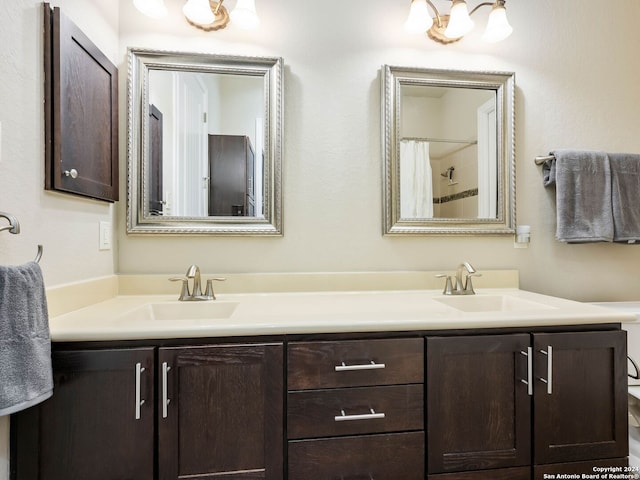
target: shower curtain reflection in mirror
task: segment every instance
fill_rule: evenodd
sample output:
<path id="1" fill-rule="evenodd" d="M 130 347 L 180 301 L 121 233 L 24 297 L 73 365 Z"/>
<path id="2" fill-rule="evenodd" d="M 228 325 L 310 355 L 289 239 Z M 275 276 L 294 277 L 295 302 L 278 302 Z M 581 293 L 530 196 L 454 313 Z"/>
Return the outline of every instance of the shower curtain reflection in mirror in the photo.
<path id="1" fill-rule="evenodd" d="M 401 203 L 401 217 L 407 219 L 429 218 L 433 217 L 433 202 L 432 171 L 429 153 L 429 142 L 416 140 L 402 140 L 400 145 Z"/>

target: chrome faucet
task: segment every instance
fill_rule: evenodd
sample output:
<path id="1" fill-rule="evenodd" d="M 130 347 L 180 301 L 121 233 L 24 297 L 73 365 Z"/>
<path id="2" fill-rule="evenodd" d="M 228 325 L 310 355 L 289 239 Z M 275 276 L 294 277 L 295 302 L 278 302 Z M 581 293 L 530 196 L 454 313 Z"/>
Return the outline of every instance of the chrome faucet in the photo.
<path id="1" fill-rule="evenodd" d="M 481 276 L 469 262 L 462 262 L 457 269 L 455 277 L 455 288 L 453 285 L 453 277 L 445 274 L 439 274 L 435 277 L 442 278 L 446 278 L 445 285 L 443 292 L 444 295 L 474 295 L 475 293 L 473 286 L 471 277 L 476 276 Z M 463 280 L 463 274 L 466 269 L 466 273 Z"/>
<path id="2" fill-rule="evenodd" d="M 178 301 L 197 301 L 214 300 L 216 299 L 212 284 L 213 281 L 225 281 L 225 278 L 213 278 L 207 280 L 205 293 L 203 295 L 201 288 L 201 276 L 199 267 L 196 265 L 191 265 L 188 269 L 184 277 L 175 277 L 168 279 L 171 281 L 182 281 L 182 286 Z M 189 287 L 189 282 L 191 279 L 193 286 L 192 290 Z"/>

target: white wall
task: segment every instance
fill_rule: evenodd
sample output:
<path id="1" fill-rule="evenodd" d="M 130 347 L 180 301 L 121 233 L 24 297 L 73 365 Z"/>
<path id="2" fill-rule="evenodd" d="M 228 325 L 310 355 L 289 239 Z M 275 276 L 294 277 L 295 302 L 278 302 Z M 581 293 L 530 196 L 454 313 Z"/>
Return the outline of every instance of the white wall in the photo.
<path id="1" fill-rule="evenodd" d="M 183 271 L 191 263 L 197 263 L 207 272 L 245 272 L 419 270 L 449 269 L 465 258 L 479 269 L 514 268 L 521 271 L 522 288 L 584 300 L 615 300 L 640 297 L 635 272 L 640 262 L 640 248 L 617 245 L 563 245 L 554 240 L 555 221 L 552 194 L 541 186 L 541 168 L 534 165 L 533 158 L 555 148 L 568 147 L 640 152 L 640 88 L 640 63 L 636 50 L 640 35 L 635 23 L 640 14 L 640 3 L 628 0 L 607 3 L 607 23 L 598 0 L 508 2 L 508 14 L 516 32 L 506 41 L 492 46 L 478 41 L 489 10 L 484 7 L 475 17 L 480 28 L 455 45 L 443 46 L 423 37 L 407 37 L 401 29 L 410 2 L 385 0 L 302 2 L 295 0 L 257 1 L 262 23 L 257 31 L 246 33 L 232 27 L 207 34 L 187 25 L 179 15 L 180 1 L 167 1 L 172 17 L 158 22 L 139 17 L 127 1 L 120 4 L 120 53 L 123 60 L 127 46 L 134 46 L 248 55 L 282 56 L 285 63 L 284 238 L 148 237 L 128 236 L 120 229 L 118 271 L 126 273 L 171 273 Z M 532 242 L 528 250 L 514 249 L 512 237 L 434 237 L 404 238 L 382 236 L 381 199 L 380 96 L 379 70 L 383 64 L 441 68 L 514 71 L 516 75 L 517 222 L 532 225 Z M 124 201 L 118 207 L 119 224 L 124 224 Z"/>

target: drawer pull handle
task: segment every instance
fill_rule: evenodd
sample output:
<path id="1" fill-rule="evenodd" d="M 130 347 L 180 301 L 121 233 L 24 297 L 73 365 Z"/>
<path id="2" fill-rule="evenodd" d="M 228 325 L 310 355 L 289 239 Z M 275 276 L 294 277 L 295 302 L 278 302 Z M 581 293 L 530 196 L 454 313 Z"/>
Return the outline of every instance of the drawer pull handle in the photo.
<path id="1" fill-rule="evenodd" d="M 341 415 L 335 416 L 334 419 L 336 422 L 345 421 L 368 420 L 375 419 L 385 419 L 385 413 L 376 413 L 374 409 L 370 409 L 371 413 L 365 414 L 347 415 L 344 410 L 341 410 Z"/>
<path id="2" fill-rule="evenodd" d="M 387 366 L 383 363 L 376 363 L 373 361 L 369 361 L 371 362 L 367 364 L 347 365 L 343 362 L 339 365 L 335 366 L 335 372 L 348 371 L 366 370 L 383 369 Z"/>
<path id="3" fill-rule="evenodd" d="M 168 397 L 168 373 L 171 369 L 167 362 L 163 362 L 162 365 L 162 418 L 164 419 L 168 417 L 168 408 L 170 401 Z"/>
<path id="4" fill-rule="evenodd" d="M 532 382 L 533 374 L 533 362 L 532 347 L 527 347 L 527 352 L 520 351 L 521 354 L 527 357 L 527 380 L 521 379 L 520 381 L 527 386 L 528 395 L 531 396 L 533 395 L 533 380 Z"/>
<path id="5" fill-rule="evenodd" d="M 141 407 L 145 402 L 145 400 L 141 398 L 141 374 L 146 370 L 139 361 L 135 368 L 135 419 L 140 421 L 141 417 Z"/>
<path id="6" fill-rule="evenodd" d="M 540 377 L 539 376 L 539 380 L 547 385 L 547 394 L 552 394 L 552 382 L 553 360 L 553 351 L 552 346 L 548 346 L 546 351 L 541 349 L 539 352 L 547 357 L 547 379 Z"/>

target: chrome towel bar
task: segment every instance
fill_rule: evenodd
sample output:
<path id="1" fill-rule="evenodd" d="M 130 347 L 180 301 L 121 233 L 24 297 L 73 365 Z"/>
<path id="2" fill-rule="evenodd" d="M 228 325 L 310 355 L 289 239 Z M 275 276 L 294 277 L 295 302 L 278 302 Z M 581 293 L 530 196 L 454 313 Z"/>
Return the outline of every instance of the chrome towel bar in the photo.
<path id="1" fill-rule="evenodd" d="M 4 212 L 0 212 L 0 217 L 7 219 L 9 221 L 9 225 L 7 226 L 0 227 L 0 232 L 9 230 L 9 233 L 16 234 L 20 233 L 20 225 L 16 217 L 8 213 Z"/>
<path id="2" fill-rule="evenodd" d="M 14 215 L 4 212 L 0 212 L 0 218 L 4 218 L 9 221 L 9 225 L 4 226 L 0 227 L 0 232 L 4 231 L 8 231 L 9 233 L 16 234 L 20 234 L 20 225 L 17 219 Z M 38 244 L 37 249 L 37 253 L 34 261 L 38 264 L 43 254 L 43 246 Z"/>
<path id="3" fill-rule="evenodd" d="M 536 165 L 541 165 L 548 164 L 552 161 L 556 159 L 554 155 L 548 155 L 546 156 L 536 156 L 534 160 Z"/>

